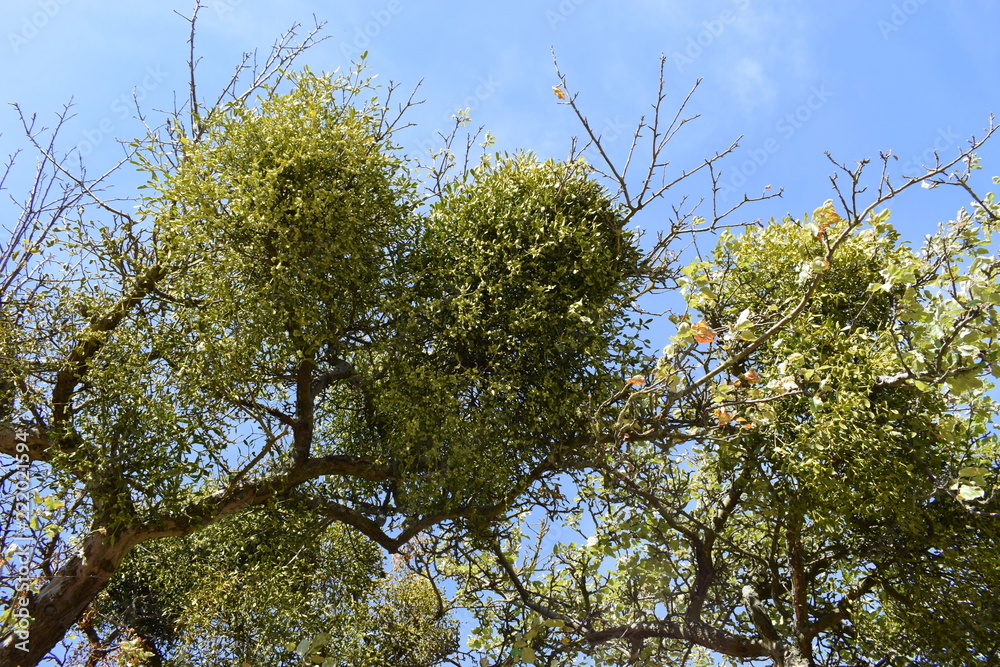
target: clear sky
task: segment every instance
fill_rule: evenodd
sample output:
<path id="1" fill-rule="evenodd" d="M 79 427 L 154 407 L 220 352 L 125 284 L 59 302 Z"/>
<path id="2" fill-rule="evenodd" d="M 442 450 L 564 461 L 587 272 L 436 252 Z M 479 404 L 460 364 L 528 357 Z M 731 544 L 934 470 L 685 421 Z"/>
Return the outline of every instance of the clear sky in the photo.
<path id="1" fill-rule="evenodd" d="M 828 179 L 833 170 L 824 152 L 847 164 L 889 149 L 900 158 L 892 166 L 912 173 L 938 149 L 947 157 L 972 135 L 981 135 L 991 112 L 1000 112 L 1000 47 L 994 31 L 1000 23 L 1000 4 L 990 0 L 772 0 L 615 0 L 507 0 L 495 3 L 400 0 L 205 0 L 197 40 L 202 91 L 207 95 L 231 70 L 242 52 L 267 48 L 277 34 L 295 22 L 327 21 L 327 40 L 299 61 L 318 71 L 345 67 L 365 49 L 374 74 L 410 87 L 423 80 L 418 97 L 426 101 L 410 118 L 421 124 L 402 137 L 413 151 L 428 147 L 456 109 L 471 106 L 474 125 L 483 124 L 497 136 L 500 149 L 526 148 L 545 156 L 563 157 L 580 126 L 551 93 L 556 80 L 550 50 L 552 46 L 581 105 L 615 150 L 624 151 L 634 123 L 654 99 L 659 54 L 665 54 L 668 109 L 673 109 L 699 77 L 704 79 L 689 108 L 702 115 L 672 145 L 673 168 L 689 168 L 744 135 L 722 181 L 734 200 L 743 190 L 758 194 L 765 185 L 784 188 L 784 197 L 747 211 L 750 218 L 801 214 L 832 196 Z M 91 175 L 121 154 L 112 137 L 128 139 L 141 131 L 130 108 L 133 91 L 147 110 L 169 108 L 186 94 L 187 23 L 173 11 L 189 14 L 192 3 L 173 0 L 4 0 L 0 7 L 0 89 L 4 98 L 46 118 L 72 98 L 77 115 L 63 136 L 65 149 L 77 145 L 87 154 Z M 965 201 L 958 191 L 911 196 L 896 205 L 896 223 L 917 240 Z M 13 110 L 0 108 L 0 152 L 7 154 L 22 144 Z M 984 176 L 1000 174 L 1000 148 L 984 151 Z M 693 183 L 675 195 L 705 196 L 704 183 Z M 660 223 L 655 212 L 637 221 L 650 230 Z"/>
<path id="2" fill-rule="evenodd" d="M 991 112 L 1000 114 L 1000 3 L 993 0 L 610 0 L 505 0 L 501 2 L 389 0 L 204 0 L 196 42 L 202 91 L 207 98 L 226 79 L 243 52 L 267 48 L 282 31 L 297 22 L 327 21 L 328 39 L 298 61 L 318 71 L 345 68 L 366 49 L 372 73 L 410 88 L 422 81 L 418 97 L 426 102 L 413 112 L 403 140 L 413 152 L 429 147 L 457 109 L 471 106 L 472 120 L 497 135 L 499 150 L 530 149 L 543 156 L 564 157 L 580 127 L 568 108 L 556 102 L 552 47 L 581 106 L 618 156 L 626 150 L 633 126 L 655 98 L 660 54 L 666 57 L 667 110 L 673 111 L 699 77 L 703 79 L 689 110 L 702 115 L 673 142 L 671 170 L 687 169 L 744 137 L 723 169 L 730 204 L 744 191 L 758 195 L 767 184 L 785 195 L 747 210 L 748 219 L 799 215 L 833 196 L 828 178 L 834 169 L 824 153 L 849 164 L 891 149 L 896 173 L 916 174 L 937 150 L 948 158 L 973 135 L 982 136 Z M 175 0 L 1 0 L 0 5 L 0 88 L 2 98 L 49 122 L 65 102 L 74 101 L 76 115 L 63 134 L 62 149 L 79 148 L 94 175 L 115 162 L 122 152 L 113 137 L 127 140 L 142 132 L 130 103 L 134 94 L 155 123 L 156 112 L 184 102 L 187 83 L 187 22 L 173 11 L 190 14 L 192 3 Z M 892 205 L 895 222 L 910 239 L 919 239 L 967 201 L 961 192 L 919 191 Z M 0 155 L 25 146 L 15 112 L 5 106 L 0 109 Z M 983 184 L 1000 172 L 1000 138 L 983 152 Z M 680 188 L 671 200 L 707 195 L 703 180 Z M 650 231 L 662 224 L 661 211 L 653 210 L 636 221 Z M 27 151 L 22 155 L 21 168 L 34 164 Z M 9 218 L 10 206 L 0 203 L 0 217 Z"/>

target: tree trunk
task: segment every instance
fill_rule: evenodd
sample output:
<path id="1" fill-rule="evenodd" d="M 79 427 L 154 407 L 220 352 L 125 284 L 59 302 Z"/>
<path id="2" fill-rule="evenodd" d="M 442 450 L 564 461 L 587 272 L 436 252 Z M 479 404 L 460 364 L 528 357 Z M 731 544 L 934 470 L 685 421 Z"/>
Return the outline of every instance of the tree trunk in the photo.
<path id="1" fill-rule="evenodd" d="M 30 596 L 28 611 L 34 620 L 26 630 L 19 628 L 0 645 L 0 667 L 35 667 L 62 640 L 66 633 L 78 620 L 89 604 L 106 585 L 126 554 L 135 545 L 134 536 L 126 534 L 118 537 L 114 544 L 108 545 L 104 532 L 92 532 L 85 540 L 82 552 L 69 560 L 36 595 Z"/>

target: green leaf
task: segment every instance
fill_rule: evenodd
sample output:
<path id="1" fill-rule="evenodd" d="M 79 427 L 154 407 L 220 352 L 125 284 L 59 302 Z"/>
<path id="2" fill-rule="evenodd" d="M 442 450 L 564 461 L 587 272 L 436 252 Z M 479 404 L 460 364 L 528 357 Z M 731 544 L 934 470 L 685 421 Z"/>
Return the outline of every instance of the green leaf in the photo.
<path id="1" fill-rule="evenodd" d="M 980 486 L 966 485 L 961 485 L 958 492 L 958 495 L 962 500 L 969 501 L 975 500 L 981 498 L 985 495 L 985 491 Z"/>

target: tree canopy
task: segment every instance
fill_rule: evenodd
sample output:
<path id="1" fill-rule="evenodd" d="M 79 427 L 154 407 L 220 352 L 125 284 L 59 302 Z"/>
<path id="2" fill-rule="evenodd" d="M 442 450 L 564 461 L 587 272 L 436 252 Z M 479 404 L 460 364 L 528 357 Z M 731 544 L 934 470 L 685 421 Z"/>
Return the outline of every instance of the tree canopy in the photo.
<path id="1" fill-rule="evenodd" d="M 65 639 L 77 664 L 215 665 L 515 665 L 700 665 L 768 660 L 779 666 L 990 664 L 1000 652 L 998 531 L 996 405 L 990 393 L 1000 372 L 995 199 L 973 187 L 981 139 L 916 176 L 891 179 L 889 155 L 873 180 L 869 161 L 835 166 L 834 198 L 802 217 L 748 221 L 742 209 L 780 195 L 769 191 L 722 211 L 715 198 L 726 150 L 678 175 L 669 171 L 664 149 L 688 119 L 663 113 L 663 80 L 651 120 L 640 120 L 626 163 L 612 160 L 561 73 L 557 97 L 580 121 L 587 144 L 563 160 L 490 152 L 491 137 L 454 148 L 464 117 L 429 161 L 406 154 L 400 132 L 413 97 L 398 103 L 396 86 L 378 89 L 361 65 L 339 76 L 289 68 L 316 35 L 290 32 L 257 70 L 242 66 L 214 105 L 202 104 L 193 74 L 187 107 L 133 142 L 125 162 L 145 178 L 130 207 L 104 195 L 107 175 L 93 180 L 58 152 L 57 133 L 20 116 L 40 159 L 35 181 L 0 257 L 0 453 L 12 472 L 6 474 L 0 665 L 35 665 Z M 918 250 L 901 240 L 885 205 L 917 185 L 963 189 L 971 203 Z M 710 202 L 677 204 L 653 240 L 632 230 L 640 215 L 697 174 L 709 177 Z M 668 314 L 649 316 L 643 298 L 662 292 L 683 297 Z M 454 611 L 475 619 L 472 638 L 461 648 Z M 634 176 L 639 139 L 651 147 L 645 172 Z M 706 255 L 682 251 L 690 238 L 716 247 Z"/>
<path id="2" fill-rule="evenodd" d="M 489 560 L 467 570 L 460 560 L 444 571 L 462 577 L 471 591 L 488 586 L 505 594 L 508 606 L 479 606 L 481 646 L 527 651 L 541 664 L 569 664 L 577 653 L 593 654 L 596 664 L 698 664 L 698 646 L 732 658 L 768 658 L 783 665 L 968 665 L 989 663 L 1000 649 L 994 592 L 997 585 L 995 479 L 997 461 L 996 406 L 983 388 L 999 373 L 996 345 L 996 259 L 989 253 L 997 213 L 985 207 L 962 213 L 918 253 L 901 244 L 885 213 L 874 214 L 867 229 L 836 213 L 830 201 L 811 215 L 749 228 L 739 236 L 723 233 L 713 255 L 686 266 L 684 284 L 689 311 L 676 317 L 678 334 L 616 409 L 613 435 L 595 455 L 595 469 L 575 478 L 580 492 L 570 516 L 592 515 L 595 524 L 586 543 L 559 543 L 548 556 L 517 559 L 525 544 L 499 533 L 495 553 L 506 575 L 491 572 Z"/>

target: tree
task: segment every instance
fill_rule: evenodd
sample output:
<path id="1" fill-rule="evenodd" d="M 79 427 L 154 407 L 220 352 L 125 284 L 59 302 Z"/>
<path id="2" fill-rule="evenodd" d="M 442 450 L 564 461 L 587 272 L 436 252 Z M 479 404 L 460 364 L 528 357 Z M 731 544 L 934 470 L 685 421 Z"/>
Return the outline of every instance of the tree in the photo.
<path id="1" fill-rule="evenodd" d="M 196 650 L 214 638 L 191 636 L 194 627 L 212 627 L 216 640 L 238 635 L 237 646 L 267 660 L 261 641 L 273 634 L 267 623 L 250 630 L 228 610 L 205 614 L 202 625 L 166 628 L 205 582 L 233 570 L 234 533 L 243 513 L 292 504 L 304 524 L 347 525 L 393 554 L 424 531 L 477 531 L 504 512 L 534 482 L 576 459 L 588 434 L 587 397 L 605 393 L 630 345 L 619 340 L 640 257 L 622 211 L 581 160 L 542 161 L 529 154 L 485 158 L 452 179 L 448 163 L 433 171 L 425 191 L 394 137 L 410 100 L 392 108 L 393 86 L 382 97 L 359 66 L 343 77 L 286 70 L 316 35 L 296 43 L 294 32 L 284 35 L 260 70 L 241 67 L 215 105 L 202 106 L 193 76 L 187 108 L 131 144 L 125 161 L 149 177 L 134 211 L 101 194 L 106 178 L 90 179 L 57 154 L 55 136 L 22 115 L 27 135 L 41 155 L 41 168 L 4 253 L 0 375 L 5 424 L 0 434 L 0 451 L 32 473 L 33 489 L 50 500 L 44 516 L 11 506 L 7 547 L 29 530 L 36 548 L 9 554 L 7 634 L 0 648 L 0 665 L 37 664 L 75 623 L 86 633 L 123 619 L 138 652 L 157 654 L 154 638 Z M 406 579 L 383 590 L 387 616 L 426 617 L 426 584 Z M 320 622 L 276 597 L 240 602 L 235 611 L 277 604 L 274 626 L 308 632 Z M 205 568 L 184 581 L 166 580 L 158 558 L 183 548 L 195 548 Z M 370 555 L 362 555 L 353 569 L 325 582 L 370 599 Z M 150 589 L 153 610 L 131 621 L 115 591 L 138 583 Z M 427 660 L 437 660 L 450 641 L 439 616 L 427 624 Z M 152 541 L 190 536 L 218 525 L 204 537 L 146 547 Z M 315 543 L 305 555 L 323 555 Z"/>
<path id="2" fill-rule="evenodd" d="M 1000 578 L 997 477 L 1000 467 L 992 378 L 1000 377 L 998 262 L 993 239 L 1000 213 L 992 195 L 980 198 L 968 186 L 976 160 L 963 154 L 963 166 L 937 165 L 923 179 L 930 188 L 951 184 L 967 189 L 974 202 L 916 252 L 900 241 L 881 203 L 901 190 L 883 179 L 871 204 L 858 205 L 864 163 L 846 172 L 852 190 L 808 215 L 747 228 L 739 237 L 724 231 L 713 254 L 687 265 L 681 282 L 688 310 L 672 315 L 678 331 L 658 358 L 603 407 L 607 427 L 595 441 L 595 468 L 574 478 L 581 494 L 572 508 L 571 524 L 588 512 L 595 518 L 586 543 L 559 544 L 548 554 L 517 560 L 525 545 L 509 532 L 494 532 L 491 558 L 470 562 L 470 545 L 453 546 L 454 564 L 441 570 L 465 580 L 473 607 L 486 587 L 508 603 L 479 604 L 479 645 L 499 663 L 575 664 L 582 652 L 599 664 L 704 664 L 712 654 L 731 663 L 768 658 L 776 665 L 991 665 L 1000 653 L 1000 618 L 992 599 Z"/>
<path id="3" fill-rule="evenodd" d="M 203 105 L 193 75 L 186 108 L 131 144 L 126 161 L 148 177 L 134 210 L 103 194 L 109 174 L 92 180 L 57 152 L 56 135 L 21 117 L 41 160 L 34 184 L 0 260 L 0 452 L 17 466 L 3 481 L 12 495 L 3 539 L 8 570 L 1 665 L 38 664 L 76 623 L 98 655 L 116 632 L 122 659 L 196 662 L 225 645 L 225 659 L 272 663 L 290 658 L 288 641 L 304 661 L 439 664 L 455 650 L 447 609 L 462 603 L 480 619 L 471 647 L 482 664 L 573 664 L 584 653 L 598 664 L 700 664 L 768 659 L 779 665 L 984 664 L 1000 651 L 990 593 L 998 581 L 995 406 L 988 394 L 998 371 L 996 259 L 990 253 L 998 206 L 972 186 L 981 140 L 917 176 L 892 179 L 888 154 L 875 182 L 865 181 L 867 162 L 837 168 L 832 199 L 809 216 L 758 225 L 740 220 L 743 205 L 781 195 L 767 192 L 725 210 L 715 200 L 724 150 L 688 171 L 672 172 L 664 148 L 690 118 L 664 115 L 663 79 L 649 119 L 640 120 L 624 163 L 613 160 L 561 75 L 557 98 L 579 117 L 588 144 L 561 162 L 526 153 L 473 156 L 478 134 L 453 150 L 463 118 L 429 166 L 407 158 L 397 135 L 411 101 L 374 88 L 361 65 L 339 78 L 288 67 L 317 34 L 298 42 L 286 33 L 260 70 L 241 67 L 216 103 Z M 963 188 L 974 202 L 917 253 L 900 243 L 882 206 L 916 185 Z M 697 173 L 711 181 L 707 202 L 682 201 L 646 252 L 628 227 L 642 211 Z M 677 290 L 687 305 L 668 315 L 677 333 L 661 353 L 646 348 L 643 295 Z M 587 540 L 548 548 L 544 526 L 533 549 L 531 519 L 580 528 Z M 386 581 L 359 534 L 398 557 L 400 573 Z M 687 264 L 679 247 L 688 237 L 716 236 L 717 251 Z M 981 605 L 983 615 L 946 628 L 940 620 Z M 165 566 L 177 553 L 198 564 L 180 577 Z M 455 601 L 443 599 L 439 576 L 460 584 Z M 278 549 L 262 549 L 276 530 L 295 538 Z M 344 620 L 356 609 L 374 610 L 374 621 Z M 323 601 L 323 609 L 303 608 L 299 595 Z"/>
<path id="4" fill-rule="evenodd" d="M 387 576 L 382 570 L 379 548 L 373 542 L 342 526 L 287 505 L 279 508 L 258 508 L 226 518 L 199 533 L 144 543 L 127 557 L 107 588 L 97 597 L 80 624 L 89 641 L 78 648 L 75 665 L 117 664 L 124 657 L 136 664 L 171 665 L 301 665 L 303 656 L 329 655 L 334 665 L 362 665 L 407 664 L 418 667 L 438 664 L 458 649 L 457 623 L 446 618 L 447 611 L 429 581 L 399 569 Z"/>

